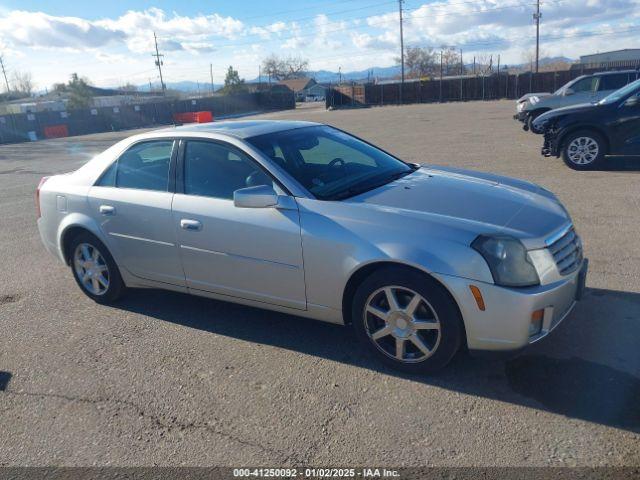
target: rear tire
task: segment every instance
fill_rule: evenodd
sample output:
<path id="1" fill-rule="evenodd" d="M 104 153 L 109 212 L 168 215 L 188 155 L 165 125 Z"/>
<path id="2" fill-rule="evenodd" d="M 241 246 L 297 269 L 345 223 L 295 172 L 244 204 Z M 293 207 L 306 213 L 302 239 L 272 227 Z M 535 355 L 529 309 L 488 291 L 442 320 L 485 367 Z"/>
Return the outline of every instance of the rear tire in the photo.
<path id="1" fill-rule="evenodd" d="M 108 304 L 114 302 L 123 295 L 126 289 L 116 264 L 106 246 L 95 236 L 87 231 L 74 236 L 69 245 L 69 251 L 70 265 L 73 276 L 83 293 L 96 302 L 102 304 Z"/>
<path id="2" fill-rule="evenodd" d="M 375 272 L 364 281 L 357 289 L 352 304 L 352 316 L 354 329 L 358 338 L 377 359 L 397 369 L 412 373 L 432 373 L 446 366 L 458 351 L 463 341 L 464 330 L 461 316 L 457 306 L 447 291 L 436 281 L 427 275 L 408 268 L 396 267 L 386 267 Z"/>
<path id="3" fill-rule="evenodd" d="M 564 141 L 562 147 L 562 156 L 563 160 L 567 166 L 575 170 L 589 170 L 597 168 L 601 165 L 604 159 L 606 151 L 606 143 L 603 137 L 597 132 L 590 130 L 581 130 L 568 135 Z"/>

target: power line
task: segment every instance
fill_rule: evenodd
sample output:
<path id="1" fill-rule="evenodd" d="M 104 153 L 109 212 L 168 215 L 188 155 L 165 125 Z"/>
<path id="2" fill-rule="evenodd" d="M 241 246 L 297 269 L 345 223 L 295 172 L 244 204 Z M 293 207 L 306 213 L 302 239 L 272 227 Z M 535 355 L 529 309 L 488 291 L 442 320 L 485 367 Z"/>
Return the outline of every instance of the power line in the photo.
<path id="1" fill-rule="evenodd" d="M 154 37 L 155 49 L 156 53 L 151 55 L 156 58 L 155 63 L 155 64 L 158 68 L 160 79 L 161 86 L 161 90 L 163 94 L 166 89 L 166 87 L 164 83 L 162 73 L 162 69 L 163 61 L 161 57 L 165 56 L 164 55 L 159 53 L 157 39 L 155 32 L 154 33 Z"/>
<path id="2" fill-rule="evenodd" d="M 541 42 L 570 38 L 587 37 L 595 37 L 599 36 L 616 35 L 640 31 L 640 25 L 636 25 L 627 29 L 611 31 L 593 31 L 575 32 L 571 34 L 541 36 Z M 378 56 L 382 53 L 389 50 L 384 48 L 362 54 L 343 56 L 345 55 L 333 56 L 328 56 L 314 57 L 314 60 L 338 59 L 349 58 L 349 59 L 376 55 Z M 506 39 L 501 38 L 493 40 L 466 43 L 462 45 L 468 50 L 475 48 L 489 47 L 495 45 L 499 45 Z M 440 46 L 421 44 L 416 45 L 425 48 L 439 49 Z"/>
<path id="3" fill-rule="evenodd" d="M 310 7 L 301 8 L 275 12 L 268 14 L 263 14 L 244 18 L 243 21 L 259 18 L 263 18 L 275 16 L 279 16 L 283 14 L 301 11 L 308 11 Z M 344 3 L 344 0 L 330 0 L 323 2 L 315 2 L 314 1 L 315 5 L 320 5 L 338 3 Z M 395 0 L 391 0 L 385 3 L 395 3 Z M 366 6 L 363 8 L 368 8 L 371 6 Z"/>
<path id="4" fill-rule="evenodd" d="M 505 6 L 471 11 L 463 13 L 453 12 L 438 13 L 426 15 L 415 15 L 403 18 L 410 23 L 414 20 L 428 18 L 447 16 L 466 17 L 498 11 L 516 8 L 528 7 L 534 5 L 530 2 L 526 2 Z M 349 31 L 385 25 L 390 23 L 391 19 L 378 19 L 378 21 L 372 20 L 362 25 L 344 25 L 322 31 L 326 34 L 348 30 Z M 296 38 L 317 37 L 319 33 L 313 32 L 300 34 L 293 33 L 286 35 L 281 35 L 265 41 L 275 41 Z M 240 46 L 253 45 L 257 41 L 250 41 L 246 42 L 236 42 L 216 45 L 219 48 L 236 47 Z M 342 19 L 342 21 L 349 20 L 353 21 L 358 20 L 366 20 L 372 16 L 358 17 Z M 388 13 L 377 15 L 378 17 L 392 14 L 389 11 Z M 568 0 L 555 0 L 554 3 L 560 3 Z M 552 3 L 550 0 L 545 3 Z M 404 8 L 405 13 L 408 9 Z M 470 3 L 478 3 L 476 2 L 467 2 Z M 257 35 L 256 33 L 249 36 Z"/>
<path id="5" fill-rule="evenodd" d="M 634 33 L 640 30 L 640 25 L 635 25 L 626 29 L 621 29 L 613 31 L 585 31 L 559 35 L 549 35 L 541 37 L 541 42 L 558 40 L 567 38 L 590 37 L 613 35 L 623 35 L 627 33 Z M 312 61 L 325 60 L 336 60 L 362 58 L 373 56 L 379 56 L 385 53 L 391 53 L 388 48 L 376 48 L 369 52 L 358 54 L 315 56 Z M 519 39 L 520 37 L 514 38 L 503 38 L 458 44 L 458 47 L 464 47 L 467 51 L 489 47 L 502 44 L 506 40 L 514 41 Z M 181 73 L 186 75 L 192 72 L 201 71 L 200 69 L 194 68 L 181 69 Z M 415 44 L 420 47 L 427 48 L 438 49 L 443 45 Z M 188 78 L 184 75 L 179 78 Z"/>

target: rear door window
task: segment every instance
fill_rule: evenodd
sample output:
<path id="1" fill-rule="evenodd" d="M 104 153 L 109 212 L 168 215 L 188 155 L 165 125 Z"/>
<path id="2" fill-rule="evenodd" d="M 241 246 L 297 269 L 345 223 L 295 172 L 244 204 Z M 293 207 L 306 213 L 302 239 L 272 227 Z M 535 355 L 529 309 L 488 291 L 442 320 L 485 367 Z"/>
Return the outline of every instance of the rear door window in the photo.
<path id="1" fill-rule="evenodd" d="M 623 74 L 619 74 L 603 75 L 600 79 L 599 91 L 610 91 L 617 90 L 625 86 L 629 81 L 629 76 L 628 72 Z"/>
<path id="2" fill-rule="evenodd" d="M 169 170 L 174 144 L 173 140 L 159 140 L 140 143 L 133 146 L 123 153 L 113 165 L 107 169 L 96 185 L 135 189 L 158 191 L 168 191 L 169 181 Z"/>

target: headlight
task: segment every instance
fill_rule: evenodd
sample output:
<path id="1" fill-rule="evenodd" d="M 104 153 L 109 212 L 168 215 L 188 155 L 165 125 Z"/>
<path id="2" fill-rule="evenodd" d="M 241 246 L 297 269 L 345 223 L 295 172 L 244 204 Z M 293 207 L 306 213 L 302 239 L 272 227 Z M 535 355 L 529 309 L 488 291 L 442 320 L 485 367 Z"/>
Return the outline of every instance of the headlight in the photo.
<path id="1" fill-rule="evenodd" d="M 510 287 L 522 287 L 538 285 L 540 283 L 537 272 L 528 255 L 527 251 L 523 245 L 518 239 L 507 236 L 496 236 L 490 237 L 481 235 L 472 242 L 471 246 L 483 256 L 491 271 L 495 284 Z"/>
<path id="2" fill-rule="evenodd" d="M 526 101 L 522 101 L 517 104 L 517 112 L 522 112 L 524 109 L 526 105 Z"/>
<path id="3" fill-rule="evenodd" d="M 536 104 L 540 101 L 539 97 L 535 96 L 533 96 L 529 98 L 529 100 L 532 104 Z"/>

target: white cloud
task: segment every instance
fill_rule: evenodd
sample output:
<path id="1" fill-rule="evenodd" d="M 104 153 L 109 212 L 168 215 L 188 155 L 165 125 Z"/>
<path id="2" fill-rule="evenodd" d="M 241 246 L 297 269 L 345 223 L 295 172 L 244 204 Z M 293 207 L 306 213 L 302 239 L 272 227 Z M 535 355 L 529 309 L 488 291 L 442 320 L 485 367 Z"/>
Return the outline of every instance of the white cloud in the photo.
<path id="1" fill-rule="evenodd" d="M 113 42 L 123 41 L 127 35 L 121 30 L 100 25 L 75 17 L 56 17 L 39 12 L 13 11 L 0 18 L 0 36 L 3 44 L 16 48 L 25 47 L 56 48 L 90 48 L 101 47 Z"/>
<path id="2" fill-rule="evenodd" d="M 310 60 L 310 68 L 348 71 L 393 64 L 399 52 L 398 11 L 390 5 L 387 13 L 366 16 L 367 10 L 362 11 L 359 18 L 342 18 L 323 13 L 301 21 L 284 17 L 268 24 L 249 24 L 233 17 L 212 13 L 186 16 L 156 8 L 128 11 L 117 17 L 94 20 L 0 8 L 0 48 L 13 68 L 32 71 L 35 79 L 45 85 L 66 79 L 69 72 L 78 71 L 100 84 L 113 80 L 113 76 L 146 81 L 156 74 L 150 54 L 154 49 L 153 32 L 157 34 L 160 51 L 165 54 L 166 79 L 178 78 L 208 81 L 209 62 L 213 62 L 216 82 L 221 80 L 217 74 L 233 64 L 246 78 L 255 78 L 260 60 L 270 54 L 301 56 Z M 477 53 L 501 54 L 503 63 L 519 63 L 534 45 L 533 7 L 520 0 L 437 0 L 423 5 L 412 3 L 405 13 L 405 45 L 435 46 L 450 45 L 463 49 L 466 59 Z M 633 32 L 604 36 L 580 36 L 581 32 L 599 30 L 605 33 L 640 24 L 640 0 L 547 0 L 542 5 L 542 47 L 545 54 L 575 57 L 592 51 L 634 47 Z"/>

